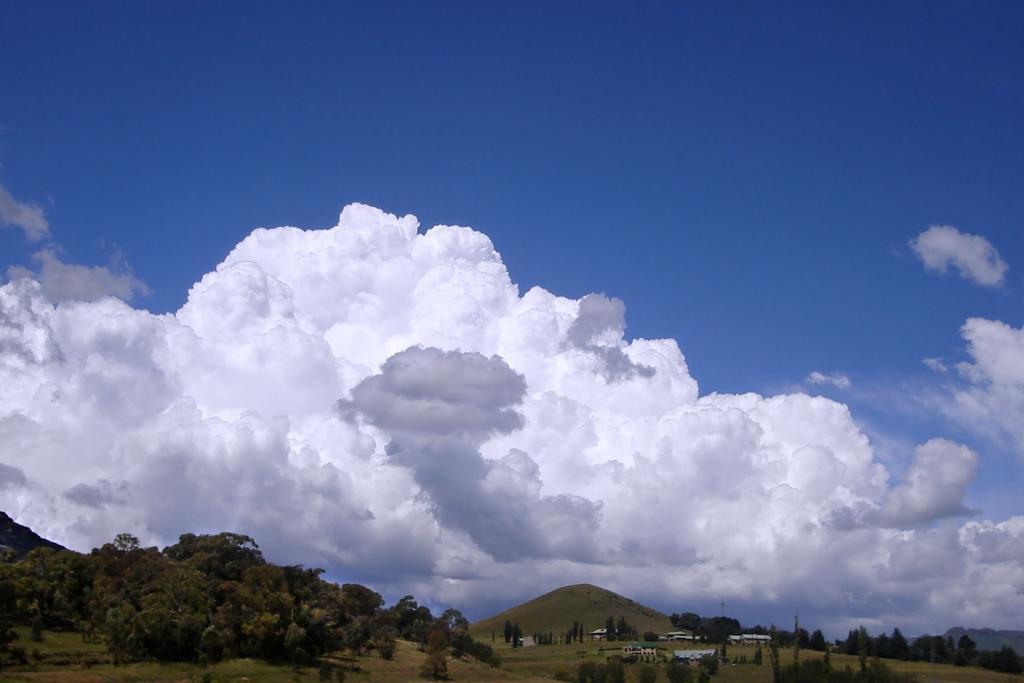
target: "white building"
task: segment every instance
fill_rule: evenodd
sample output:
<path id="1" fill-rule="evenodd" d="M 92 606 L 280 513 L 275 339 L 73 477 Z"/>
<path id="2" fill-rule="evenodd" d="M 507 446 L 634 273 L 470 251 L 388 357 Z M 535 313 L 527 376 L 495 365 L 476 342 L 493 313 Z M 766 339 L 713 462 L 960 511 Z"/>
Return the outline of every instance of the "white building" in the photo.
<path id="1" fill-rule="evenodd" d="M 673 660 L 680 661 L 687 663 L 698 663 L 705 657 L 709 656 L 713 657 L 717 655 L 717 648 L 712 649 L 688 650 L 677 650 L 673 651 Z"/>
<path id="2" fill-rule="evenodd" d="M 605 640 L 607 633 L 607 628 L 601 628 L 590 632 L 589 636 L 591 640 Z"/>
<path id="3" fill-rule="evenodd" d="M 683 640 L 687 641 L 691 641 L 695 640 L 695 636 L 692 633 L 684 631 L 674 631 L 665 634 L 659 637 L 659 640 L 674 641 L 679 641 Z"/>
<path id="4" fill-rule="evenodd" d="M 771 636 L 763 634 L 740 634 L 738 635 L 732 635 L 728 636 L 728 642 L 735 644 L 767 644 L 771 641 Z"/>

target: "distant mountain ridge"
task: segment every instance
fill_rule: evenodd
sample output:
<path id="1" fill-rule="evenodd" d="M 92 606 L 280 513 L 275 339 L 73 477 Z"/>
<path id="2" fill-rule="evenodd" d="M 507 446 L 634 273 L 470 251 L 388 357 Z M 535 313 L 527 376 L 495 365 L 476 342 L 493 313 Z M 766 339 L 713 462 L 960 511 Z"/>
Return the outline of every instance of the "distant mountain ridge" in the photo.
<path id="1" fill-rule="evenodd" d="M 0 510 L 0 550 L 8 549 L 14 551 L 16 559 L 20 559 L 30 551 L 38 547 L 45 547 L 63 551 L 63 546 L 40 536 L 28 527 L 17 523 L 8 515 Z"/>
<path id="2" fill-rule="evenodd" d="M 503 626 L 506 619 L 519 624 L 524 634 L 552 632 L 557 636 L 571 629 L 574 622 L 582 622 L 586 633 L 604 627 L 607 617 L 611 616 L 617 621 L 621 616 L 641 633 L 651 630 L 659 634 L 675 630 L 668 615 L 611 591 L 591 584 L 577 584 L 559 588 L 471 625 L 469 633 L 489 643 L 492 631 L 501 639 L 503 634 Z"/>
<path id="3" fill-rule="evenodd" d="M 944 635 L 952 638 L 955 644 L 964 635 L 968 635 L 976 644 L 978 650 L 998 651 L 1004 646 L 1012 647 L 1019 654 L 1024 653 L 1024 631 L 1018 630 L 998 630 L 987 628 L 976 629 L 972 628 L 955 627 L 948 630 Z"/>

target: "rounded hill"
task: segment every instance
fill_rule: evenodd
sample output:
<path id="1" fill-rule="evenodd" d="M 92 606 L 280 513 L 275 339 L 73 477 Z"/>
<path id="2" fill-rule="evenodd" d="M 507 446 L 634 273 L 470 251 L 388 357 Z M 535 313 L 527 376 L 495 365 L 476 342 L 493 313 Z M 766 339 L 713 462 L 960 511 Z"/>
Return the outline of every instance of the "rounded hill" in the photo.
<path id="1" fill-rule="evenodd" d="M 470 632 L 479 639 L 489 642 L 492 631 L 500 640 L 506 620 L 519 624 L 524 634 L 551 632 L 558 635 L 572 628 L 574 622 L 582 623 L 585 633 L 604 627 L 608 616 L 617 621 L 622 618 L 639 632 L 652 631 L 661 634 L 675 629 L 667 615 L 616 593 L 591 584 L 577 584 L 559 588 L 471 625 Z"/>

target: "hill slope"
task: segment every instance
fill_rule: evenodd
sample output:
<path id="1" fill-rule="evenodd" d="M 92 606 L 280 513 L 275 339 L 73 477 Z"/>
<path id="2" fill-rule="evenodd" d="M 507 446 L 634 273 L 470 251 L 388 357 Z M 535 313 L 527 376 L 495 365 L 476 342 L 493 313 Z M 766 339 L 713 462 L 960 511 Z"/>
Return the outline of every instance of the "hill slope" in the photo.
<path id="1" fill-rule="evenodd" d="M 954 642 L 958 642 L 961 636 L 967 635 L 976 643 L 978 650 L 998 650 L 1005 645 L 1013 648 L 1019 653 L 1024 652 L 1024 631 L 1008 630 L 996 630 L 988 628 L 979 629 L 956 627 L 948 630 L 944 635 L 953 638 Z"/>
<path id="2" fill-rule="evenodd" d="M 4 512 L 0 511 L 0 549 L 9 549 L 15 551 L 15 556 L 19 559 L 36 547 L 46 547 L 58 550 L 64 549 L 63 547 L 38 535 L 29 528 L 16 522 Z"/>
<path id="3" fill-rule="evenodd" d="M 491 631 L 501 640 L 505 619 L 519 624 L 526 635 L 536 632 L 552 632 L 557 635 L 571 629 L 574 621 L 580 621 L 588 632 L 604 626 L 607 618 L 611 616 L 617 621 L 621 616 L 641 633 L 648 630 L 663 633 L 674 629 L 667 615 L 608 590 L 589 584 L 579 584 L 559 588 L 529 601 L 471 625 L 470 632 L 476 637 L 490 643 Z"/>

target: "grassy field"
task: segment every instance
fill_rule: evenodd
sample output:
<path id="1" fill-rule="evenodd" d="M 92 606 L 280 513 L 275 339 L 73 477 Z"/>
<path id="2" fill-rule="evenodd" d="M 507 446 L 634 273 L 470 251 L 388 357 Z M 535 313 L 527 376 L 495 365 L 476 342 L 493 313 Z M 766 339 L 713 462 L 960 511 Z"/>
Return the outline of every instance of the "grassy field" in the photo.
<path id="1" fill-rule="evenodd" d="M 659 633 L 675 630 L 667 615 L 608 590 L 589 584 L 578 584 L 557 589 L 523 604 L 471 625 L 470 632 L 473 636 L 485 642 L 490 642 L 492 632 L 502 639 L 504 621 L 508 619 L 520 625 L 525 636 L 537 632 L 554 632 L 555 636 L 571 629 L 573 621 L 581 621 L 588 632 L 605 626 L 606 618 L 611 615 L 617 622 L 620 616 L 641 633 L 649 630 Z"/>
<path id="2" fill-rule="evenodd" d="M 202 680 L 205 673 L 213 681 L 248 681 L 253 683 L 319 681 L 319 670 L 314 667 L 296 668 L 272 665 L 254 660 L 233 660 L 204 668 L 197 665 L 143 662 L 117 666 L 111 664 L 102 645 L 85 643 L 75 634 L 47 633 L 42 643 L 32 643 L 25 633 L 17 644 L 31 653 L 32 663 L 0 672 L 0 681 L 71 683 L 140 682 L 144 681 L 189 683 Z M 579 663 L 587 660 L 601 662 L 619 651 L 613 643 L 587 643 L 582 647 L 577 644 L 513 649 L 501 644 L 495 647 L 503 661 L 501 669 L 493 669 L 474 661 L 449 659 L 450 680 L 471 683 L 511 681 L 534 683 L 552 680 L 557 670 L 572 672 Z M 385 661 L 376 656 L 331 658 L 332 663 L 346 671 L 346 682 L 396 683 L 419 680 L 419 670 L 426 656 L 411 643 L 400 642 L 394 660 Z M 918 674 L 922 683 L 1022 683 L 1024 677 L 989 672 L 982 669 L 886 660 L 893 668 Z M 720 683 L 766 683 L 771 679 L 766 652 L 763 665 L 741 664 L 721 667 L 714 680 Z M 729 647 L 729 657 L 752 659 L 755 651 L 753 646 Z M 833 666 L 858 668 L 857 658 L 844 655 L 832 655 Z M 627 665 L 628 681 L 637 681 L 639 665 Z M 803 658 L 820 658 L 820 653 L 802 651 Z M 791 661 L 791 652 L 782 650 L 783 663 Z M 667 656 L 674 647 L 666 647 L 662 652 Z M 664 673 L 660 671 L 658 681 L 666 681 Z"/>

